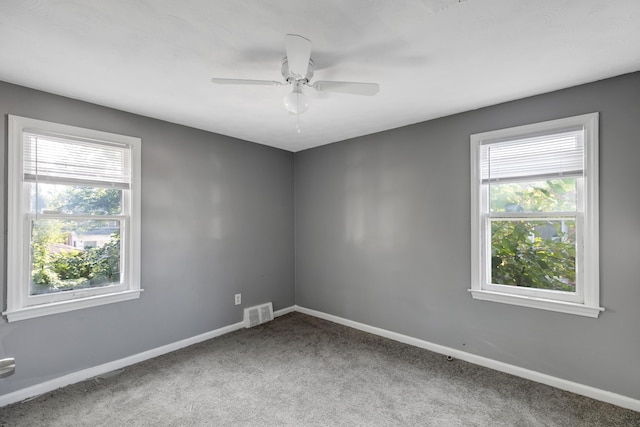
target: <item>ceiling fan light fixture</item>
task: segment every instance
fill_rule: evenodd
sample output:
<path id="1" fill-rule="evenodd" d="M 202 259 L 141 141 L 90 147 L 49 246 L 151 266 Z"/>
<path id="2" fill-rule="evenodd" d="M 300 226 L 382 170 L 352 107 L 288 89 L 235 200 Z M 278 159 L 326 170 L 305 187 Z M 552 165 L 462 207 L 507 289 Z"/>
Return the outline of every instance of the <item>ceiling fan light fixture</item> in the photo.
<path id="1" fill-rule="evenodd" d="M 292 91 L 284 97 L 284 103 L 286 110 L 294 114 L 299 114 L 303 113 L 308 110 L 309 105 L 308 102 L 307 97 L 302 91 L 300 85 L 296 83 Z"/>

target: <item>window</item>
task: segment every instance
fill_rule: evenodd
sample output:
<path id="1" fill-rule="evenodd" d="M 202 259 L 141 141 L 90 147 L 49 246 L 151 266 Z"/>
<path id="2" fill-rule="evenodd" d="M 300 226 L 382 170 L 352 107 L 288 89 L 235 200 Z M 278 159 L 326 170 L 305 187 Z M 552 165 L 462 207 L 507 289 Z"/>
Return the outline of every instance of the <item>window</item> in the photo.
<path id="1" fill-rule="evenodd" d="M 603 308 L 599 307 L 598 172 L 598 113 L 584 115 L 541 123 L 471 135 L 472 275 L 471 293 L 473 298 L 593 317 L 597 317 Z"/>
<path id="2" fill-rule="evenodd" d="M 14 321 L 137 298 L 141 292 L 139 267 L 140 251 L 140 139 L 9 115 L 8 172 L 8 246 L 7 311 L 3 313 L 10 321 Z"/>

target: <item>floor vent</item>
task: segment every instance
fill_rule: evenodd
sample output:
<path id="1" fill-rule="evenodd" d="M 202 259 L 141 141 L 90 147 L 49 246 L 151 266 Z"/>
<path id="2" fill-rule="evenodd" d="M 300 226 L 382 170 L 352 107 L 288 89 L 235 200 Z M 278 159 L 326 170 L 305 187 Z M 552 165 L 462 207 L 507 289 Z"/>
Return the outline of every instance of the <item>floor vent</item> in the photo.
<path id="1" fill-rule="evenodd" d="M 273 312 L 272 303 L 271 302 L 264 304 L 244 309 L 244 320 L 245 328 L 249 328 L 273 320 Z"/>

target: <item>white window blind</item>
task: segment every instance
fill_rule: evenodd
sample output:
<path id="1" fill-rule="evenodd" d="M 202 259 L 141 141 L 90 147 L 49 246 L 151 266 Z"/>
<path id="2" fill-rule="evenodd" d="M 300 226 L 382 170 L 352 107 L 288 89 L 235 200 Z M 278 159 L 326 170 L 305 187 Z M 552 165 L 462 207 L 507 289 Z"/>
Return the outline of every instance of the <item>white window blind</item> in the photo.
<path id="1" fill-rule="evenodd" d="M 481 174 L 483 182 L 527 180 L 582 176 L 584 169 L 584 145 L 582 128 L 557 132 L 550 134 L 525 137 L 506 141 L 490 142 L 483 143 L 481 150 Z"/>
<path id="2" fill-rule="evenodd" d="M 30 182 L 52 182 L 71 185 L 83 185 L 129 189 L 131 180 L 130 173 L 130 149 L 129 145 L 78 138 L 24 129 L 23 134 L 23 162 L 24 180 Z"/>

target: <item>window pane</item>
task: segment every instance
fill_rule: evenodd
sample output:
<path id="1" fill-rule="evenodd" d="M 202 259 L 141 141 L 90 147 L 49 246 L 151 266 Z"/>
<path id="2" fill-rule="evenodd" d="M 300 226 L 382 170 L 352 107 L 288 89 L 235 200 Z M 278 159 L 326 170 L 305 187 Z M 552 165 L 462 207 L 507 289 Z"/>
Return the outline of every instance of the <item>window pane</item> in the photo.
<path id="1" fill-rule="evenodd" d="M 569 292 L 575 292 L 576 280 L 576 236 L 575 219 L 537 220 L 491 220 L 491 283 L 504 285 L 555 290 Z"/>
<path id="2" fill-rule="evenodd" d="M 121 221 L 89 220 L 34 219 L 31 225 L 31 295 L 72 290 L 84 288 L 100 287 L 120 283 L 120 245 Z"/>
<path id="3" fill-rule="evenodd" d="M 569 212 L 576 211 L 577 205 L 576 178 L 566 178 L 562 179 L 500 183 L 490 183 L 490 204 L 492 213 L 505 212 Z"/>
<path id="4" fill-rule="evenodd" d="M 117 215 L 122 213 L 122 189 L 108 188 L 62 185 L 58 184 L 34 183 L 30 184 L 31 197 L 30 210 L 33 213 L 53 212 L 69 214 L 100 215 Z"/>

